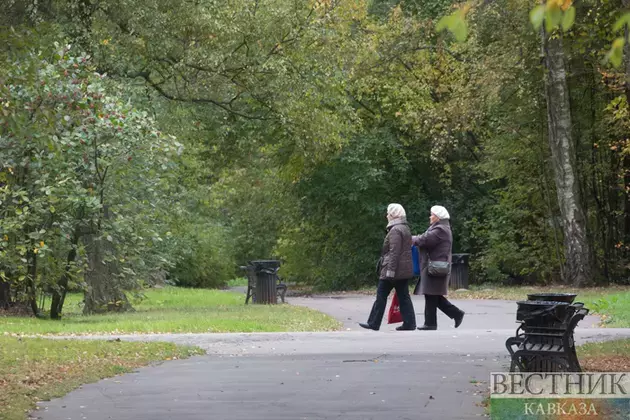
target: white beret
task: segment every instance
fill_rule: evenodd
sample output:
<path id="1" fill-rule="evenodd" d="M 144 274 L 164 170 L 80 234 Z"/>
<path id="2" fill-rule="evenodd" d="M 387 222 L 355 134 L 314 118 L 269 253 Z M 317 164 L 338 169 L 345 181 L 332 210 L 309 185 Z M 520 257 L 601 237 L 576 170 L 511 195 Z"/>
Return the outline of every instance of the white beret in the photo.
<path id="1" fill-rule="evenodd" d="M 438 217 L 439 219 L 443 220 L 450 219 L 450 216 L 447 210 L 442 206 L 436 206 L 438 205 L 431 207 L 431 213 Z"/>

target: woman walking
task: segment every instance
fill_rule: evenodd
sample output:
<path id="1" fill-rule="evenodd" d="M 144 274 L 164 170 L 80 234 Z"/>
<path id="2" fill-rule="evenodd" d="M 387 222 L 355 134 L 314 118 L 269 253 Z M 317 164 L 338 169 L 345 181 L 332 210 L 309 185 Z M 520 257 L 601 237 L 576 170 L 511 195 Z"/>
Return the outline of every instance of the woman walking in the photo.
<path id="1" fill-rule="evenodd" d="M 441 206 L 432 206 L 430 217 L 430 227 L 421 235 L 412 237 L 412 243 L 419 248 L 421 265 L 420 288 L 419 294 L 425 294 L 425 324 L 417 329 L 422 330 L 437 330 L 437 312 L 438 308 L 450 318 L 455 320 L 455 328 L 459 327 L 463 319 L 465 313 L 446 299 L 450 277 L 450 264 L 452 260 L 452 233 L 450 223 L 450 216 L 447 210 Z"/>
<path id="2" fill-rule="evenodd" d="M 386 228 L 387 232 L 382 249 L 377 271 L 379 275 L 379 282 L 377 290 L 377 295 L 367 322 L 358 324 L 363 328 L 375 330 L 379 330 L 385 310 L 387 299 L 392 289 L 395 288 L 399 301 L 400 309 L 403 320 L 403 324 L 395 329 L 400 330 L 416 330 L 416 324 L 414 308 L 409 293 L 409 281 L 413 276 L 413 266 L 411 250 L 411 232 L 406 219 L 406 212 L 400 204 L 393 203 L 388 206 L 387 213 L 388 224 Z"/>

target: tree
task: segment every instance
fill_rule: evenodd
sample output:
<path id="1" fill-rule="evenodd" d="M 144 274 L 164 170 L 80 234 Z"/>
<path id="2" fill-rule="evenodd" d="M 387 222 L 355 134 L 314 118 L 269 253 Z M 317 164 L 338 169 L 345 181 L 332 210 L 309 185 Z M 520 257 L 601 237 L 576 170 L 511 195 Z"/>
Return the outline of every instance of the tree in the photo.
<path id="1" fill-rule="evenodd" d="M 549 142 L 552 154 L 554 174 L 564 236 L 566 267 L 564 273 L 565 281 L 576 286 L 583 286 L 592 282 L 593 269 L 592 264 L 592 254 L 586 231 L 586 223 L 580 191 L 572 131 L 572 122 L 562 41 L 560 35 L 556 34 L 551 36 L 543 35 L 543 48 L 546 68 L 545 81 L 545 94 L 547 105 L 547 117 Z"/>
<path id="2" fill-rule="evenodd" d="M 90 269 L 85 273 L 87 286 L 86 312 L 94 312 L 103 307 L 111 309 L 110 303 L 124 301 L 123 289 L 133 288 L 137 281 L 138 257 L 150 247 L 146 238 L 147 224 L 133 219 L 143 217 L 162 193 L 162 181 L 167 175 L 171 158 L 180 151 L 181 145 L 159 131 L 146 112 L 137 109 L 109 92 L 112 87 L 103 76 L 96 74 L 88 56 L 73 53 L 70 47 L 55 44 L 53 49 L 28 45 L 28 35 L 18 33 L 6 39 L 13 47 L 7 59 L 20 64 L 2 67 L 2 115 L 0 119 L 0 136 L 3 186 L 0 190 L 0 234 L 4 235 L 0 250 L 4 269 L 2 278 L 8 280 L 7 273 L 23 273 L 16 279 L 25 285 L 30 306 L 35 314 L 39 314 L 36 293 L 41 286 L 52 291 L 51 317 L 59 319 L 70 280 L 81 273 L 76 258 L 86 256 L 92 270 L 106 263 L 110 268 L 107 276 L 90 276 Z M 160 234 L 151 231 L 149 238 L 159 240 Z M 106 218 L 108 209 L 114 214 Z"/>

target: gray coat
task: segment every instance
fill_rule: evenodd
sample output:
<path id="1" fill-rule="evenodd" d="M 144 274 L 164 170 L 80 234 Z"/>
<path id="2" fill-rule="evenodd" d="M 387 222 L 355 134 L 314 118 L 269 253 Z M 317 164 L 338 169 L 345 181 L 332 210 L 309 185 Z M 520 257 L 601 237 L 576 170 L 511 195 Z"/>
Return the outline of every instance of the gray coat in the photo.
<path id="1" fill-rule="evenodd" d="M 405 219 L 401 218 L 391 222 L 387 228 L 388 232 L 384 241 L 378 268 L 379 279 L 392 278 L 396 280 L 409 279 L 413 279 L 413 263 L 411 251 L 411 231 Z"/>
<path id="2" fill-rule="evenodd" d="M 450 279 L 450 274 L 445 277 L 433 277 L 428 274 L 428 265 L 429 259 L 433 261 L 452 261 L 452 234 L 450 224 L 448 220 L 440 220 L 429 227 L 426 232 L 419 236 L 412 236 L 413 244 L 417 246 L 419 250 L 421 269 L 419 294 L 447 296 L 448 290 L 448 286 Z"/>

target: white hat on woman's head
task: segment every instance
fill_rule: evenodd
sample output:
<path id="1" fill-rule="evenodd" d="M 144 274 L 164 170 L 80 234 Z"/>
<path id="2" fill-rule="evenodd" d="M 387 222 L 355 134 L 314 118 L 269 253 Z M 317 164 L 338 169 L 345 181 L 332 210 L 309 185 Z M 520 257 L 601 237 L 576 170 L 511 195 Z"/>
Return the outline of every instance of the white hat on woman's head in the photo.
<path id="1" fill-rule="evenodd" d="M 431 213 L 438 217 L 439 219 L 443 220 L 450 219 L 450 216 L 447 210 L 442 206 L 436 206 L 438 205 L 431 207 Z"/>
<path id="2" fill-rule="evenodd" d="M 387 210 L 387 214 L 392 217 L 397 218 L 406 217 L 406 213 L 402 205 L 395 203 L 393 203 L 388 206 Z"/>

